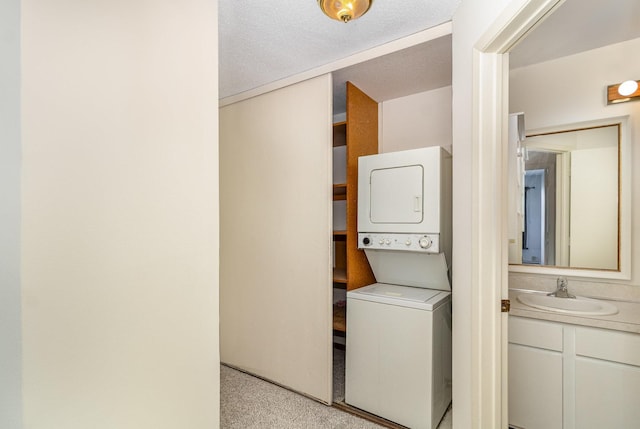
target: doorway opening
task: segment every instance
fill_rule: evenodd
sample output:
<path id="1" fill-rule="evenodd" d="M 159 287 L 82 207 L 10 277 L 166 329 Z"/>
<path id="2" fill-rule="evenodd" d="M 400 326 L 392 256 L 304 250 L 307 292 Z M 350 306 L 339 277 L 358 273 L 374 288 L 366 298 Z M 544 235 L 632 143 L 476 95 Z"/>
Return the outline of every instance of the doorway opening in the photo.
<path id="1" fill-rule="evenodd" d="M 542 264 L 545 260 L 545 243 L 546 219 L 545 215 L 546 211 L 545 202 L 545 169 L 537 169 L 535 170 L 526 170 L 525 175 L 524 202 L 524 227 L 522 243 L 522 262 L 529 264 Z"/>

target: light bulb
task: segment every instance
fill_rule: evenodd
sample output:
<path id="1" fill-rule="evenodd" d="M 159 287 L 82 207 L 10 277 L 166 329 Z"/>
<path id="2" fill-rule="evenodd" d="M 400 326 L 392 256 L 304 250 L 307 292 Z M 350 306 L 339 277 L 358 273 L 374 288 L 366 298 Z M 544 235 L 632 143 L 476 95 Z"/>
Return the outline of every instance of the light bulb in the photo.
<path id="1" fill-rule="evenodd" d="M 632 80 L 628 80 L 620 84 L 618 88 L 618 93 L 623 96 L 629 96 L 635 92 L 636 92 L 638 88 L 638 84 L 637 81 Z"/>

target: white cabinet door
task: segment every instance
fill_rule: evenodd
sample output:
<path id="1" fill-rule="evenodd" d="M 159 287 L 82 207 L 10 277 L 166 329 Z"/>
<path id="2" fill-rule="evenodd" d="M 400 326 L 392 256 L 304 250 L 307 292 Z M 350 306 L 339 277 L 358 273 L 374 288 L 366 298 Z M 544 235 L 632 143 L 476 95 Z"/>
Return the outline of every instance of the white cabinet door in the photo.
<path id="1" fill-rule="evenodd" d="M 563 399 L 562 394 L 562 353 L 514 344 L 509 344 L 509 424 L 526 429 L 547 429 L 562 428 Z"/>
<path id="2" fill-rule="evenodd" d="M 575 414 L 576 428 L 585 429 L 599 429 L 603 428 L 632 429 L 640 427 L 640 367 L 587 358 L 577 357 L 575 372 L 575 387 L 576 403 Z"/>
<path id="3" fill-rule="evenodd" d="M 592 328 L 577 327 L 575 342 L 576 349 L 575 368 L 575 413 L 576 429 L 604 428 L 603 427 L 620 429 L 640 427 L 640 365 L 640 335 Z"/>

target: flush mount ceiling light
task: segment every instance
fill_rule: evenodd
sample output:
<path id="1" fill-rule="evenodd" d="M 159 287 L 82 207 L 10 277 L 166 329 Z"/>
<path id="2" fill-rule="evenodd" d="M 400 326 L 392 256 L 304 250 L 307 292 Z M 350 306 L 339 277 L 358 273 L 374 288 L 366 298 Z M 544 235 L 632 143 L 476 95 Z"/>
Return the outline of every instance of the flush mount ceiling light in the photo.
<path id="1" fill-rule="evenodd" d="M 373 0 L 318 0 L 318 3 L 322 11 L 329 17 L 336 20 L 342 21 L 346 23 L 350 21 L 358 18 L 367 12 L 371 6 Z"/>
<path id="2" fill-rule="evenodd" d="M 630 101 L 640 99 L 640 92 L 639 85 L 640 81 L 629 80 L 619 84 L 611 85 L 607 86 L 607 104 L 612 104 Z"/>

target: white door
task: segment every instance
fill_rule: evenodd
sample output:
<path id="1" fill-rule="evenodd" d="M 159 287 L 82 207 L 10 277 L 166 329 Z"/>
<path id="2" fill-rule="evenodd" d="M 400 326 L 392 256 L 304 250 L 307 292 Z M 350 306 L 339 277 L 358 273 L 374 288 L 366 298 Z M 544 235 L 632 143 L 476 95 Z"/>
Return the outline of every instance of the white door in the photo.
<path id="1" fill-rule="evenodd" d="M 401 223 L 407 223 L 414 224 L 422 222 L 423 218 L 422 204 L 423 192 L 423 167 L 419 165 L 407 166 L 372 170 L 370 176 L 370 219 L 372 223 L 396 224 Z"/>
<path id="2" fill-rule="evenodd" d="M 329 403 L 331 399 L 332 341 L 331 301 L 332 267 L 330 254 L 332 198 L 331 157 L 332 144 L 331 111 L 331 77 L 326 75 L 224 107 L 220 111 L 220 343 L 221 361 Z"/>

